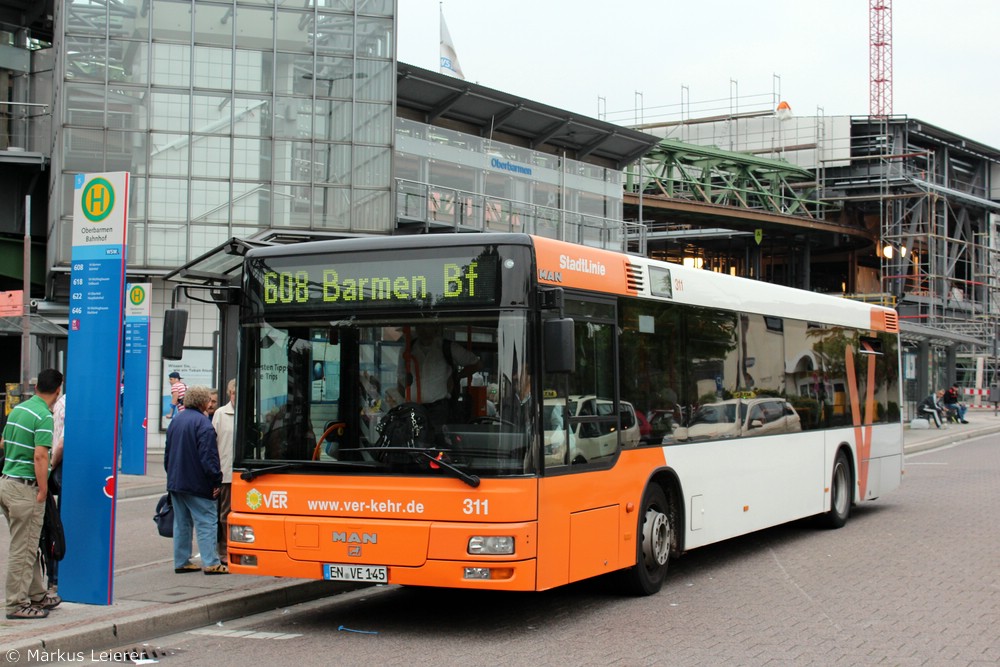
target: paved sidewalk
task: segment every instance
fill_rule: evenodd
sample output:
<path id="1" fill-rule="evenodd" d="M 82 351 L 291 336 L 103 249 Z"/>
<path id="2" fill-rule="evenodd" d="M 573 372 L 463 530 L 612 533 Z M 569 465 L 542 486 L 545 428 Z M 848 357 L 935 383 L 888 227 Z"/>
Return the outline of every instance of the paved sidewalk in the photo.
<path id="1" fill-rule="evenodd" d="M 241 576 L 193 577 L 197 581 L 177 580 L 169 571 L 169 562 L 160 570 L 129 562 L 118 553 L 116 557 L 115 602 L 108 606 L 80 604 L 65 602 L 45 620 L 33 621 L 0 620 L 0 661 L 13 664 L 27 664 L 29 655 L 55 662 L 55 651 L 73 652 L 82 651 L 89 657 L 91 649 L 106 650 L 117 647 L 139 646 L 148 638 L 170 634 L 343 592 L 358 587 L 351 584 Z M 1000 432 L 1000 418 L 991 410 L 981 409 L 967 414 L 969 424 L 919 430 L 905 428 L 905 453 L 911 454 L 986 434 Z M 163 493 L 165 476 L 157 455 L 152 455 L 146 476 L 120 475 L 118 482 L 119 500 Z M 0 570 L 6 573 L 6 530 L 1 528 L 3 543 L 0 547 Z M 157 539 L 150 524 L 148 539 Z"/>

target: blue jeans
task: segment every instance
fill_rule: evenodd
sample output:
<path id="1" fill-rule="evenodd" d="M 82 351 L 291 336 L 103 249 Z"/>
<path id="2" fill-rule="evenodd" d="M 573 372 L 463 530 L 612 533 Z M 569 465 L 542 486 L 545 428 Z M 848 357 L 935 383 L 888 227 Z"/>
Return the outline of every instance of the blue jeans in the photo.
<path id="1" fill-rule="evenodd" d="M 173 555 L 175 568 L 180 568 L 189 563 L 192 555 L 192 532 L 196 536 L 203 568 L 218 565 L 220 561 L 216 544 L 218 516 L 216 500 L 182 493 L 170 492 L 174 509 L 173 540 Z"/>

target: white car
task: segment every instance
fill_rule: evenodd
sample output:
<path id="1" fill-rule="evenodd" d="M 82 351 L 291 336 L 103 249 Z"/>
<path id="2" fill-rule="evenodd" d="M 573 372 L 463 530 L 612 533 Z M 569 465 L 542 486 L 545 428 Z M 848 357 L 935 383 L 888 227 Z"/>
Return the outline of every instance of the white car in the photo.
<path id="1" fill-rule="evenodd" d="M 580 463 L 614 455 L 618 450 L 620 436 L 622 448 L 638 446 L 640 439 L 640 429 L 633 405 L 621 400 L 618 419 L 614 418 L 613 401 L 590 395 L 572 395 L 567 398 L 546 398 L 543 410 L 545 434 L 545 459 L 547 465 L 560 465 L 570 463 Z M 567 429 L 569 418 L 597 417 L 593 420 L 576 421 Z M 569 437 L 568 452 L 566 444 L 567 432 Z"/>
<path id="2" fill-rule="evenodd" d="M 734 399 L 703 405 L 696 410 L 687 426 L 675 428 L 672 439 L 678 442 L 728 438 L 796 432 L 802 430 L 799 416 L 789 402 L 783 399 L 774 397 L 748 399 Z"/>

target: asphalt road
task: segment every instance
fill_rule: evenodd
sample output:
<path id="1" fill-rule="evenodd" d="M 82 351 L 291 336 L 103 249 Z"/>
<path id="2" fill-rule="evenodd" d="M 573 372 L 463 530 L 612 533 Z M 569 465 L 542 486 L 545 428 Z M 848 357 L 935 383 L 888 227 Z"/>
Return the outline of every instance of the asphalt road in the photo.
<path id="1" fill-rule="evenodd" d="M 903 486 L 880 500 L 859 506 L 843 530 L 823 530 L 801 521 L 691 552 L 675 562 L 662 593 L 646 598 L 621 597 L 610 580 L 598 579 L 539 594 L 486 593 L 395 587 L 371 588 L 158 638 L 137 648 L 155 653 L 161 664 L 248 665 L 494 665 L 1000 665 L 1000 521 L 1000 436 L 992 435 L 908 456 Z M 107 650 L 126 650 L 137 646 L 109 646 Z"/>

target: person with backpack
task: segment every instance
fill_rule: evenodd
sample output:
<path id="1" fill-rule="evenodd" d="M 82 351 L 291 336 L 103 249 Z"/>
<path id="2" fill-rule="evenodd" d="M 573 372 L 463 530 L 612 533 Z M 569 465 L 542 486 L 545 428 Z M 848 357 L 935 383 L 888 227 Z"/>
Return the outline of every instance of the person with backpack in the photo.
<path id="1" fill-rule="evenodd" d="M 439 426 L 452 420 L 452 399 L 458 394 L 462 377 L 469 378 L 482 367 L 478 356 L 455 342 L 445 339 L 440 326 L 432 324 L 421 324 L 410 329 L 399 367 L 398 383 L 400 392 L 404 394 L 408 402 L 415 402 L 424 406 L 433 425 Z"/>

